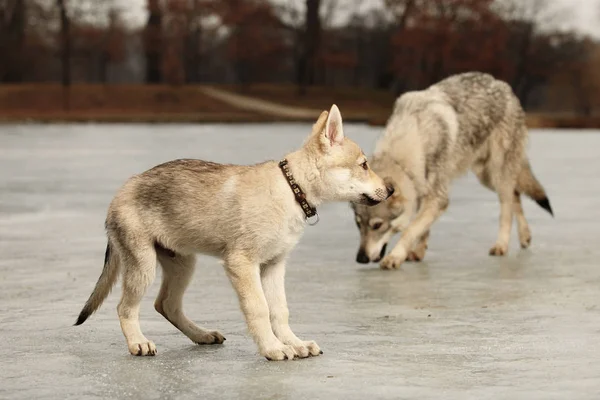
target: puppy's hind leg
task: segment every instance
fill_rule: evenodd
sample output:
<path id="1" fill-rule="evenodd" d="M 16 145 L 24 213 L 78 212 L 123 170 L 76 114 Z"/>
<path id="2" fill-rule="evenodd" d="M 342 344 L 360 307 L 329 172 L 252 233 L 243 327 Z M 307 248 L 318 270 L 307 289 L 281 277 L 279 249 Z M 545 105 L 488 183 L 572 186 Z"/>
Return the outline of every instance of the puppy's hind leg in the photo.
<path id="1" fill-rule="evenodd" d="M 156 253 L 152 245 L 149 244 L 140 248 L 125 248 L 121 245 L 120 253 L 123 271 L 123 291 L 121 300 L 118 305 L 117 309 L 122 330 L 127 342 L 130 353 L 134 355 L 143 356 L 156 354 L 156 347 L 154 343 L 146 338 L 141 331 L 139 323 L 139 318 L 140 302 L 148 287 L 154 280 L 156 268 Z"/>
<path id="2" fill-rule="evenodd" d="M 183 295 L 192 277 L 194 271 L 196 259 L 195 255 L 181 255 L 165 249 L 157 248 L 157 255 L 163 271 L 162 286 L 155 302 L 155 309 L 178 329 L 194 342 L 198 344 L 221 344 L 225 339 L 222 334 L 216 331 L 209 331 L 198 326 L 193 322 L 187 318 L 183 311 Z"/>

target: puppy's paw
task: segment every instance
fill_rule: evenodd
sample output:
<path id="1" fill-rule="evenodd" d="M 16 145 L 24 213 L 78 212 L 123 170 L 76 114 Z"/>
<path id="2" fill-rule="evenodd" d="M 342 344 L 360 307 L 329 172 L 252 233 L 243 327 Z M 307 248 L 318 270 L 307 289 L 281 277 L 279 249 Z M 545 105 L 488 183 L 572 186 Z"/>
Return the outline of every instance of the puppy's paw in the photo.
<path id="1" fill-rule="evenodd" d="M 151 341 L 146 339 L 144 341 L 128 343 L 129 352 L 133 355 L 138 356 L 153 356 L 157 354 L 157 350 L 155 344 Z"/>
<path id="2" fill-rule="evenodd" d="M 312 356 L 317 356 L 324 353 L 320 349 L 316 342 L 312 341 L 303 341 L 298 344 L 293 346 L 299 358 L 306 358 Z"/>
<path id="3" fill-rule="evenodd" d="M 191 338 L 196 344 L 203 345 L 222 344 L 226 339 L 220 332 L 216 331 L 200 331 Z"/>
<path id="4" fill-rule="evenodd" d="M 497 244 L 491 248 L 489 252 L 490 257 L 491 256 L 503 256 L 507 254 L 508 250 L 508 246 L 503 244 Z"/>
<path id="5" fill-rule="evenodd" d="M 274 361 L 293 360 L 294 358 L 299 356 L 293 346 L 289 345 L 285 345 L 282 343 L 278 343 L 280 344 L 261 350 L 261 354 L 269 361 Z"/>

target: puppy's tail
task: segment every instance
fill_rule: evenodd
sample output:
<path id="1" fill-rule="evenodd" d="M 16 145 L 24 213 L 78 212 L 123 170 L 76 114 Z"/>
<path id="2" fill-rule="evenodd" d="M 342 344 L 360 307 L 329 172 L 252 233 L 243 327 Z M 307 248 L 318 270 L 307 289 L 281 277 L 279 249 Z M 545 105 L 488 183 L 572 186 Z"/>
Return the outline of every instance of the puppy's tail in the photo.
<path id="1" fill-rule="evenodd" d="M 532 199 L 541 207 L 553 216 L 554 216 L 552 208 L 549 200 L 544 188 L 543 187 L 533 174 L 529 161 L 526 158 L 523 162 L 522 169 L 518 177 L 516 188 L 517 192 L 525 194 Z"/>
<path id="2" fill-rule="evenodd" d="M 109 242 L 106 248 L 104 263 L 104 267 L 102 272 L 92 293 L 80 313 L 75 325 L 80 325 L 86 321 L 88 317 L 98 309 L 109 294 L 117 280 L 119 269 L 119 265 L 118 258 L 113 253 Z"/>

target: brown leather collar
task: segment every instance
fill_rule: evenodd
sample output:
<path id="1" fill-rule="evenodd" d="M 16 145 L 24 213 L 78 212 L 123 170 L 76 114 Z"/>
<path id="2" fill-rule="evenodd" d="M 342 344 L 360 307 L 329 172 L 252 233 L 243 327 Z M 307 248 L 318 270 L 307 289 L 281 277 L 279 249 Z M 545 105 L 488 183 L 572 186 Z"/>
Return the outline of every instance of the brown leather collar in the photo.
<path id="1" fill-rule="evenodd" d="M 279 166 L 290 187 L 291 188 L 296 200 L 301 207 L 306 217 L 306 219 L 309 225 L 316 225 L 319 221 L 319 216 L 316 209 L 310 205 L 306 199 L 306 195 L 295 181 L 291 172 L 288 165 L 288 161 L 284 159 L 279 162 Z"/>

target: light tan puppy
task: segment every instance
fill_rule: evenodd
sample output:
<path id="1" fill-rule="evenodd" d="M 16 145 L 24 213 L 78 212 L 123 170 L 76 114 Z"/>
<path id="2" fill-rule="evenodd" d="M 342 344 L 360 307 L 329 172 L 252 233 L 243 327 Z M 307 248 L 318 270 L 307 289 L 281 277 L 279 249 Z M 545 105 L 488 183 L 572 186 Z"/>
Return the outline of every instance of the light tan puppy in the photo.
<path id="1" fill-rule="evenodd" d="M 251 335 L 257 344 L 260 354 L 271 360 L 281 360 L 320 355 L 321 351 L 316 342 L 300 340 L 290 329 L 284 283 L 286 258 L 300 238 L 311 210 L 324 202 L 347 201 L 363 204 L 377 204 L 390 196 L 392 191 L 369 167 L 360 146 L 344 136 L 341 114 L 334 104 L 329 113 L 323 112 L 302 148 L 286 156 L 287 165 L 272 161 L 250 166 L 225 165 L 199 160 L 176 160 L 162 164 L 129 179 L 118 192 L 109 207 L 106 223 L 108 241 L 104 269 L 93 292 L 80 314 L 76 325 L 81 324 L 100 306 L 121 273 L 123 277 L 123 294 L 117 310 L 130 353 L 136 355 L 156 355 L 156 345 L 144 336 L 139 325 L 140 300 L 154 279 L 157 259 L 163 269 L 163 283 L 155 305 L 156 310 L 194 342 L 201 344 L 221 344 L 225 339 L 221 333 L 201 328 L 188 319 L 183 312 L 182 297 L 194 271 L 196 252 L 222 258 L 228 276 L 236 292 Z"/>

